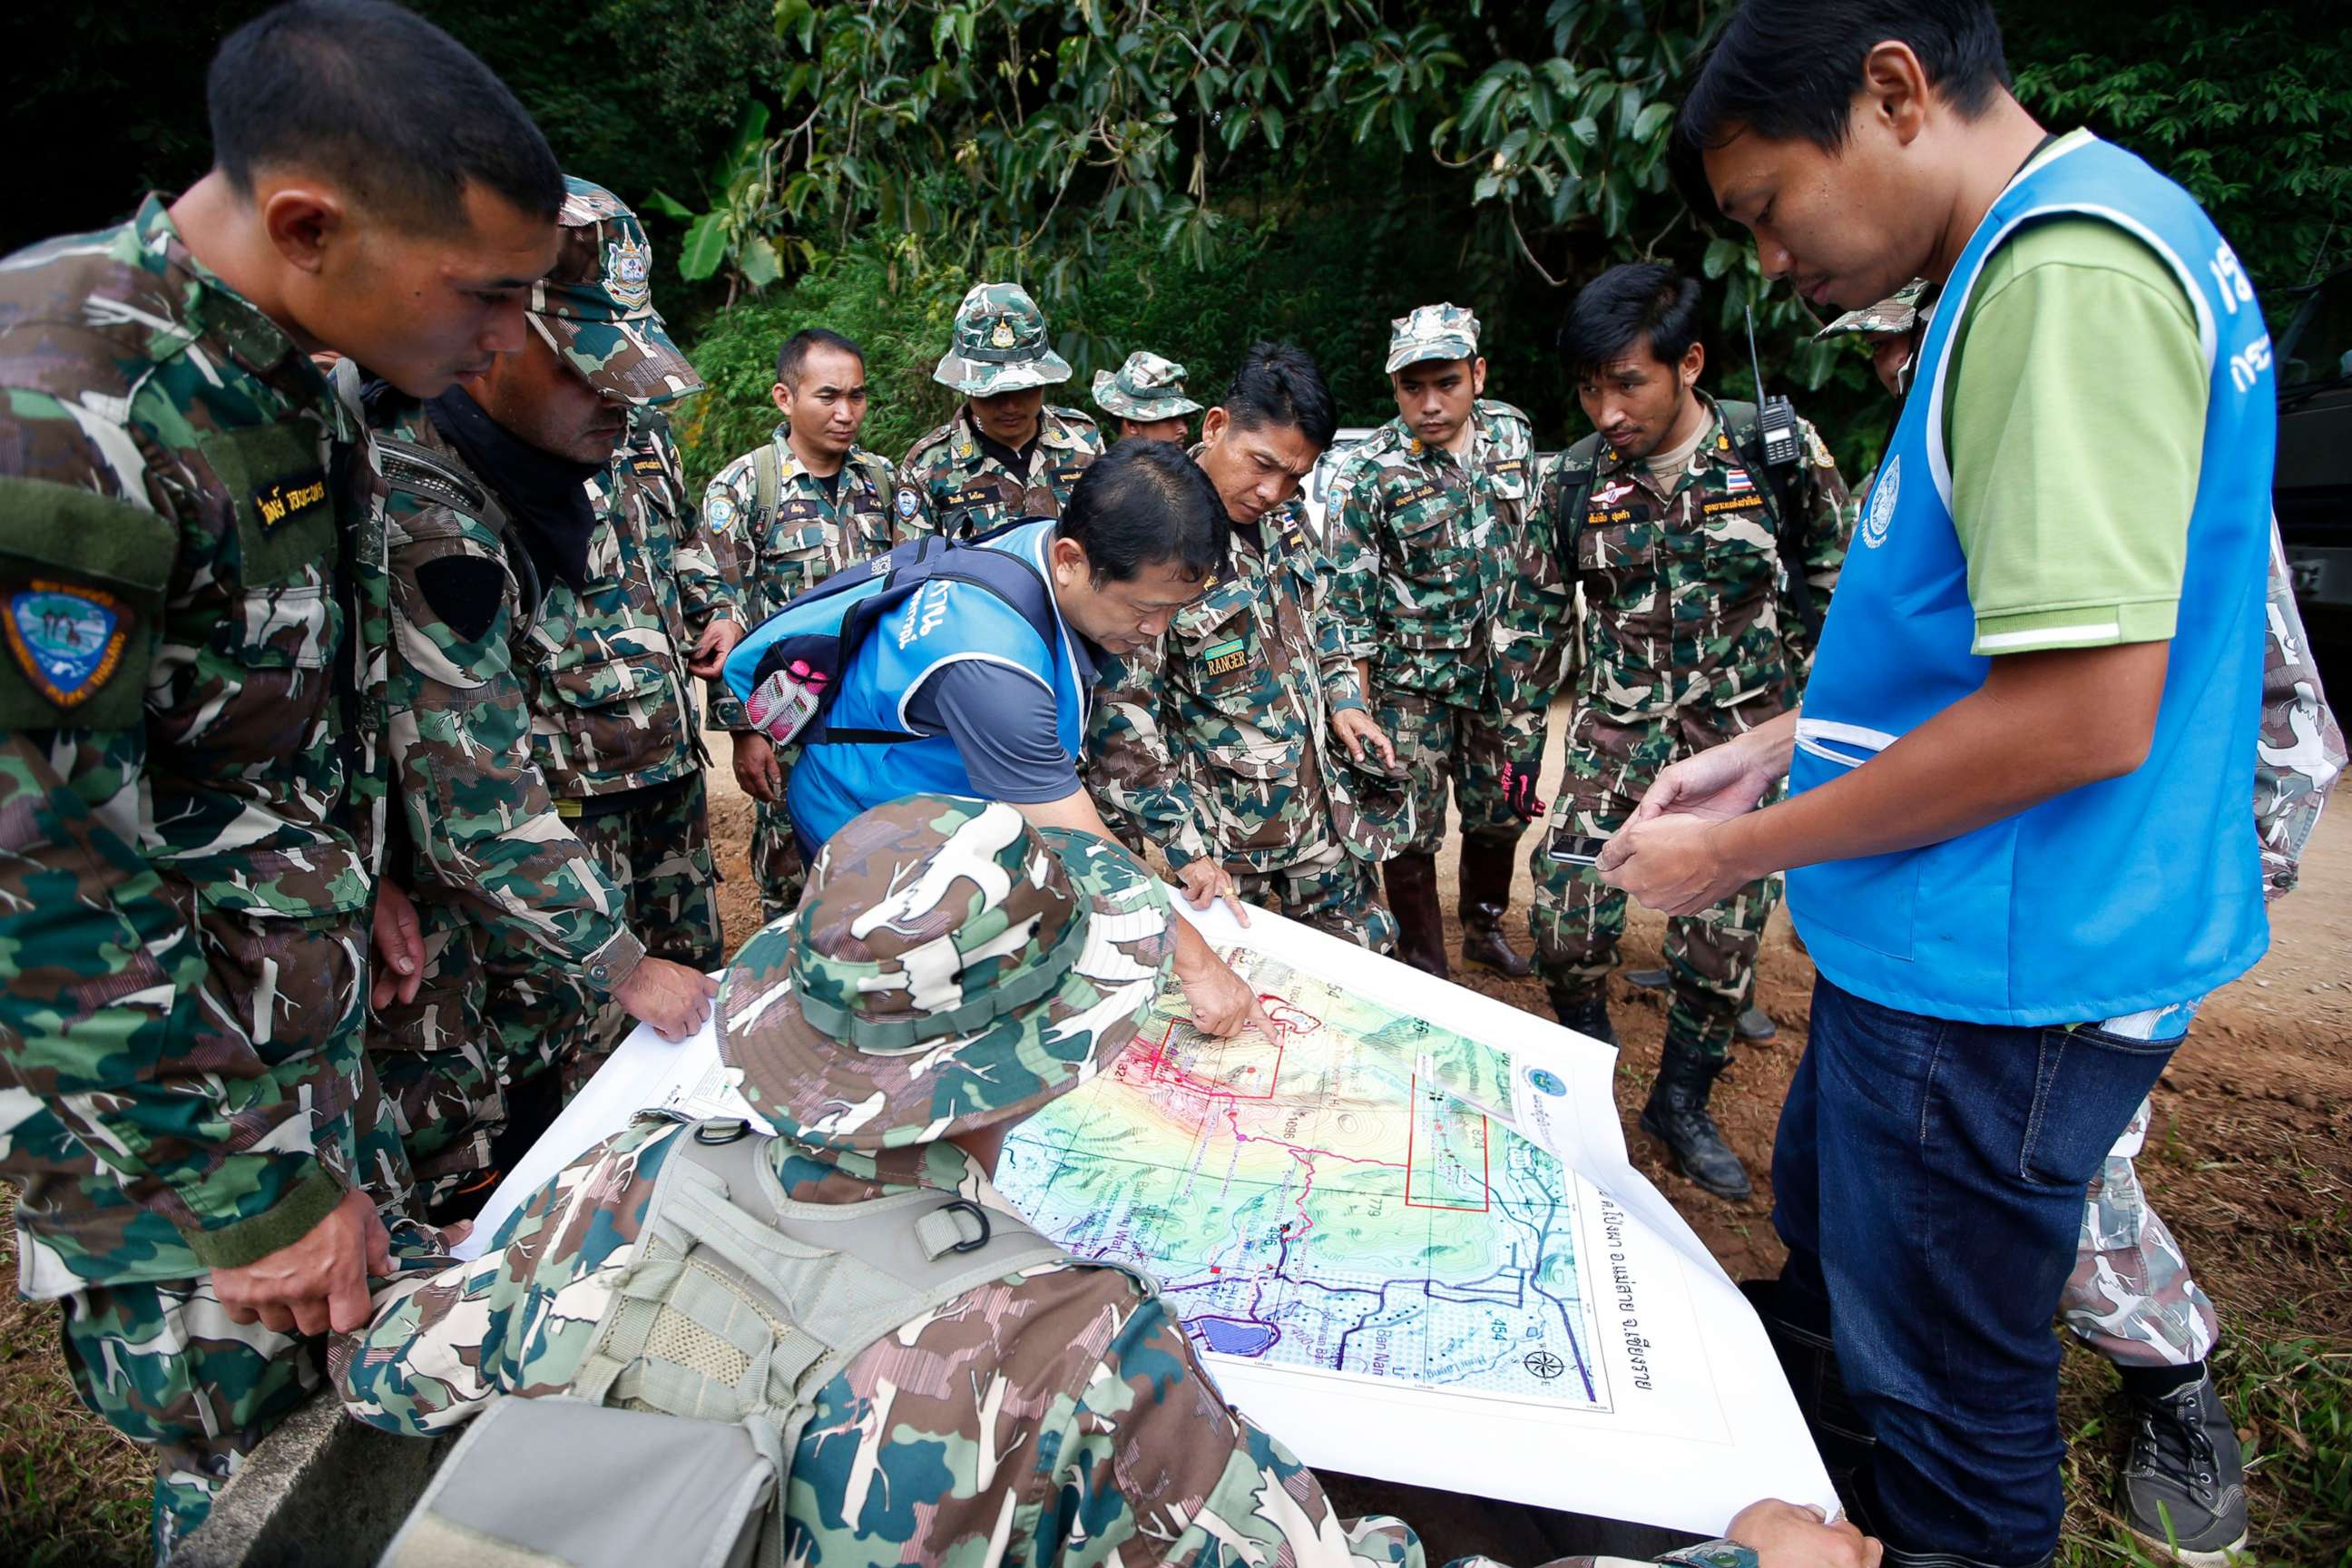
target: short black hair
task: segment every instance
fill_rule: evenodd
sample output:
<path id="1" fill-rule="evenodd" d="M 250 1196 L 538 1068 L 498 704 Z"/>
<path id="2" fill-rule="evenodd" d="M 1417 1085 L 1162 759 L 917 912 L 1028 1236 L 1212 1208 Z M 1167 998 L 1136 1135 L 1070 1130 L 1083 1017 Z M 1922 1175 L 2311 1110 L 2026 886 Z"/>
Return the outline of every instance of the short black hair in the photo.
<path id="1" fill-rule="evenodd" d="M 222 44 L 206 74 L 206 98 L 215 164 L 239 196 L 251 196 L 256 168 L 282 164 L 309 168 L 329 176 L 367 207 L 415 230 L 444 232 L 465 224 L 465 187 L 478 184 L 528 215 L 553 222 L 566 195 L 562 172 L 541 133 L 513 95 L 478 58 L 436 26 L 385 0 L 288 0 L 238 28 Z"/>
<path id="2" fill-rule="evenodd" d="M 1585 286 L 1573 300 L 1559 340 L 1561 361 L 1573 376 L 1609 364 L 1645 335 L 1654 358 L 1670 366 L 1678 363 L 1699 338 L 1699 284 L 1662 263 L 1624 263 L 1606 270 Z"/>
<path id="3" fill-rule="evenodd" d="M 858 360 L 862 367 L 866 360 L 863 349 L 856 342 L 840 333 L 824 328 L 808 328 L 796 332 L 780 349 L 776 363 L 776 382 L 796 386 L 798 376 L 810 353 L 820 347 L 845 353 Z"/>
<path id="4" fill-rule="evenodd" d="M 1074 540 L 1084 548 L 1097 581 L 1132 581 L 1148 566 L 1172 563 L 1187 578 L 1206 578 L 1224 562 L 1230 547 L 1231 526 L 1225 506 L 1207 475 L 1179 444 L 1160 441 L 1125 441 L 1093 460 L 1081 474 L 1056 522 L 1055 537 Z"/>
<path id="5" fill-rule="evenodd" d="M 2011 79 L 1991 0 L 1743 0 L 1701 57 L 1677 114 L 1672 145 L 1674 174 L 1686 198 L 1702 214 L 1716 210 L 1700 165 L 1700 155 L 1745 128 L 1770 140 L 1803 139 L 1830 153 L 1843 147 L 1853 99 L 1862 87 L 1863 62 L 1874 46 L 1892 39 L 1910 46 L 1936 91 L 1967 119 L 1980 116 Z"/>
<path id="6" fill-rule="evenodd" d="M 1261 342 L 1250 346 L 1226 390 L 1221 404 L 1235 428 L 1256 429 L 1271 425 L 1296 427 L 1319 449 L 1328 447 L 1339 427 L 1335 402 L 1314 360 L 1294 343 Z"/>

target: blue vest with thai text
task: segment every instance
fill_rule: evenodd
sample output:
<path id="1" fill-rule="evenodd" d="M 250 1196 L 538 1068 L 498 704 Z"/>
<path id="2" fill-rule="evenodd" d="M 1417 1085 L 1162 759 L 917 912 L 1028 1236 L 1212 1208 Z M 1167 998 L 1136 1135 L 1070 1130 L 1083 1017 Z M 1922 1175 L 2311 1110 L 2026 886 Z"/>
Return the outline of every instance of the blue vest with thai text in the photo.
<path id="1" fill-rule="evenodd" d="M 1015 668 L 1031 675 L 1054 693 L 1060 742 L 1072 758 L 1079 756 L 1090 693 L 1080 682 L 1072 634 L 1055 611 L 1059 636 L 1050 648 L 1017 610 L 999 596 L 970 584 L 940 579 L 910 596 L 899 615 L 875 629 L 850 658 L 825 719 L 825 731 L 912 735 L 906 709 L 925 679 L 955 661 L 982 660 Z M 919 792 L 970 795 L 977 793 L 954 742 L 945 734 L 900 740 L 824 741 L 804 746 L 790 774 L 786 807 L 804 851 L 814 851 L 854 816 L 873 806 Z M 1020 555 L 1052 581 L 1045 552 L 1055 523 L 1049 519 L 1005 530 L 983 546 Z"/>
<path id="2" fill-rule="evenodd" d="M 1821 973 L 1845 990 L 1882 1005 L 1946 1019 L 2021 1026 L 2095 1021 L 2200 997 L 2252 966 L 2268 944 L 2255 841 L 2247 830 L 2262 683 L 2275 412 L 2269 341 L 2261 310 L 2235 255 L 2192 198 L 2135 155 L 2092 138 L 2059 149 L 2019 176 L 1992 205 L 1955 266 L 1919 352 L 1917 377 L 1857 527 L 1806 688 L 1790 778 L 1795 793 L 1836 778 L 1981 686 L 1990 660 L 1971 651 L 1975 629 L 1943 441 L 1948 350 L 1984 262 L 2023 222 L 2055 215 L 2082 215 L 2117 224 L 2163 257 L 2192 301 L 2210 368 L 2210 394 L 2181 595 L 2150 752 L 2133 773 L 2069 792 L 1959 837 L 1916 849 L 1806 867 L 1788 873 L 1790 908 Z M 2084 626 L 2085 645 L 2113 641 L 2116 627 Z"/>

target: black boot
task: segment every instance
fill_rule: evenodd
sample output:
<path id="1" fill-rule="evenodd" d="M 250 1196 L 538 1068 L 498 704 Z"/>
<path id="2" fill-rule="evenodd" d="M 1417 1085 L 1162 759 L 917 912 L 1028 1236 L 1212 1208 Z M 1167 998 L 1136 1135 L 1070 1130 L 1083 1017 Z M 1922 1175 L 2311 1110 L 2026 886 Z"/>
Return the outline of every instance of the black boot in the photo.
<path id="1" fill-rule="evenodd" d="M 1556 987 L 1549 990 L 1549 998 L 1559 1022 L 1564 1026 L 1612 1047 L 1620 1044 L 1607 1005 L 1605 982 L 1595 982 L 1588 987 L 1573 990 Z"/>
<path id="2" fill-rule="evenodd" d="M 2210 1374 L 2155 1397 L 2130 1392 L 2130 1404 L 2137 1425 L 2118 1487 L 2118 1508 L 2131 1531 L 2149 1546 L 2155 1556 L 2200 1567 L 2222 1568 L 2231 1553 L 2243 1551 L 2247 1536 L 2247 1502 L 2241 1445 Z"/>
<path id="3" fill-rule="evenodd" d="M 1434 856 L 1424 853 L 1406 853 L 1388 860 L 1382 868 L 1388 900 L 1400 929 L 1397 957 L 1414 967 L 1442 979 L 1451 979 L 1444 947 Z"/>
<path id="4" fill-rule="evenodd" d="M 1655 1084 L 1640 1117 L 1640 1127 L 1666 1144 L 1682 1173 L 1703 1189 L 1726 1199 L 1746 1199 L 1752 1194 L 1752 1184 L 1738 1156 L 1727 1146 L 1706 1109 L 1712 1082 L 1727 1062 L 1707 1058 L 1695 1043 L 1675 1038 L 1670 1030 Z"/>
<path id="5" fill-rule="evenodd" d="M 1459 912 L 1463 929 L 1462 959 L 1513 978 L 1524 978 L 1531 973 L 1530 962 L 1510 946 L 1501 927 L 1508 908 L 1516 858 L 1516 837 L 1465 834 L 1461 846 Z"/>

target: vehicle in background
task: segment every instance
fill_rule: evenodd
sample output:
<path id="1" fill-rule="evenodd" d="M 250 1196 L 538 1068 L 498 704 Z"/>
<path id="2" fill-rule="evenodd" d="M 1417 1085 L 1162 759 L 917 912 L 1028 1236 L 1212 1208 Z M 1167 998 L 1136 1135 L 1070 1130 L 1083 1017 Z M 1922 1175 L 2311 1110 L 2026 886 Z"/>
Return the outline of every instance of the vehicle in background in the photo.
<path id="1" fill-rule="evenodd" d="M 2313 285 L 2270 292 L 2273 304 L 2294 302 L 2294 314 L 2277 339 L 2274 353 L 2279 414 L 2273 503 L 2298 601 L 2323 677 L 2335 692 L 2352 689 L 2352 268 L 2345 268 Z"/>

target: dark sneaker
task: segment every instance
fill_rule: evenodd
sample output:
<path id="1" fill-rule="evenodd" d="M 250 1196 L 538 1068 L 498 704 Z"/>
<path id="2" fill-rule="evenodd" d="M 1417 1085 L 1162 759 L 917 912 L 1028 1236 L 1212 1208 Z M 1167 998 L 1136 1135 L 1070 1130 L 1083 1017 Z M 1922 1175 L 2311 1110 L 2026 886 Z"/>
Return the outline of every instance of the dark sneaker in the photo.
<path id="1" fill-rule="evenodd" d="M 1736 1036 L 1742 1041 L 1759 1044 L 1769 1042 L 1777 1037 L 1778 1027 L 1774 1020 L 1759 1007 L 1752 1005 L 1742 1011 L 1736 1023 Z"/>
<path id="2" fill-rule="evenodd" d="M 1641 989 L 1666 989 L 1671 984 L 1671 971 L 1664 965 L 1654 968 L 1624 972 L 1623 978 L 1631 984 Z"/>
<path id="3" fill-rule="evenodd" d="M 2158 1397 L 2130 1397 L 2137 1426 L 2118 1485 L 2118 1508 L 2131 1531 L 2160 1556 L 2196 1568 L 2225 1568 L 2247 1541 L 2247 1507 L 2241 1446 L 2210 1374 L 2197 1382 Z"/>

